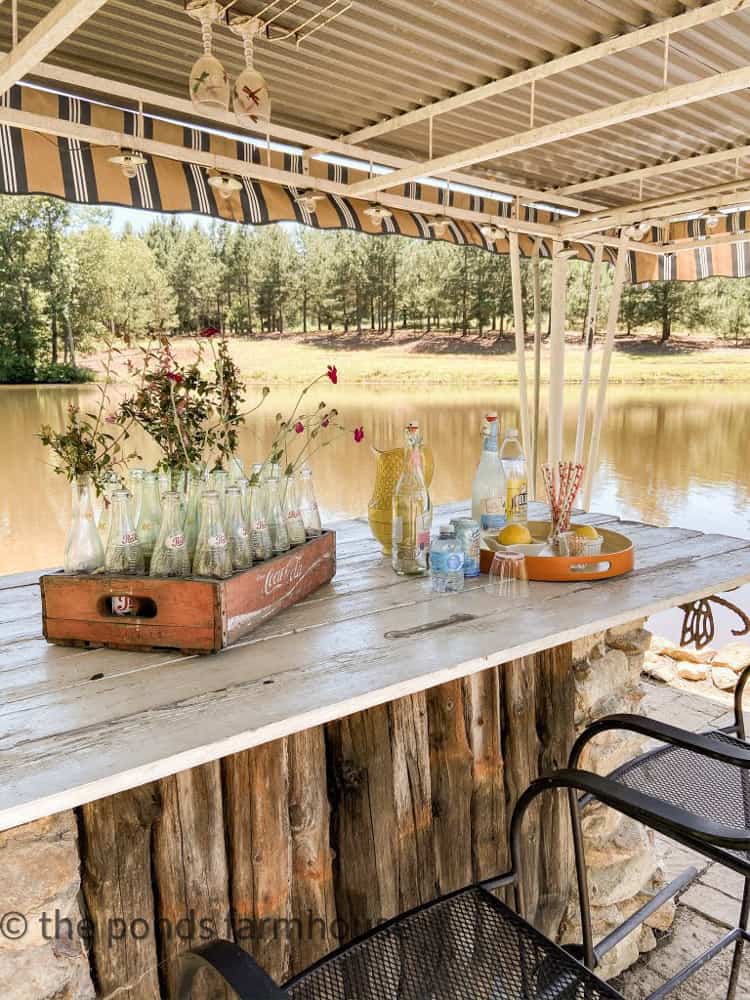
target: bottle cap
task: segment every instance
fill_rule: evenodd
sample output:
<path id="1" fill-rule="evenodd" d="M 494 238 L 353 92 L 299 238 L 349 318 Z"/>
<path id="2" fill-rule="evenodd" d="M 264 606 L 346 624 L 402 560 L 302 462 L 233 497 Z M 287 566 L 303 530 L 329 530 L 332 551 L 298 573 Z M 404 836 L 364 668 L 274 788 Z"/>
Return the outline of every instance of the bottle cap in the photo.
<path id="1" fill-rule="evenodd" d="M 493 422 L 498 419 L 498 415 L 496 411 L 491 411 L 485 415 L 485 420 L 488 422 Z"/>

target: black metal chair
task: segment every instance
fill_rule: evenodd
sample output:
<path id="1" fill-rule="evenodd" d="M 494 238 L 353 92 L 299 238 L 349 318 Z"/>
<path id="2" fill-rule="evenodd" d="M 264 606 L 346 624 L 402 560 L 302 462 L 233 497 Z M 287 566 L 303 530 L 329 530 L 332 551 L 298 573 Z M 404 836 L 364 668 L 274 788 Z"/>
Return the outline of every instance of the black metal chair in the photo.
<path id="1" fill-rule="evenodd" d="M 742 707 L 743 695 L 750 678 L 750 666 L 741 673 L 734 697 L 734 724 L 722 729 L 696 734 L 635 715 L 613 715 L 594 722 L 579 736 L 568 760 L 571 770 L 578 767 L 583 751 L 593 738 L 608 730 L 625 730 L 657 740 L 660 745 L 638 756 L 607 775 L 607 792 L 616 800 L 608 804 L 627 812 L 618 801 L 636 793 L 644 798 L 643 808 L 629 814 L 670 838 L 744 876 L 745 882 L 738 925 L 655 992 L 650 1000 L 661 1000 L 726 947 L 735 946 L 726 1000 L 735 998 L 750 917 L 750 750 Z M 584 963 L 593 970 L 604 955 L 651 913 L 686 886 L 696 874 L 695 868 L 689 868 L 601 942 L 593 942 L 588 884 L 581 826 L 581 810 L 597 795 L 569 793 L 582 921 Z"/>

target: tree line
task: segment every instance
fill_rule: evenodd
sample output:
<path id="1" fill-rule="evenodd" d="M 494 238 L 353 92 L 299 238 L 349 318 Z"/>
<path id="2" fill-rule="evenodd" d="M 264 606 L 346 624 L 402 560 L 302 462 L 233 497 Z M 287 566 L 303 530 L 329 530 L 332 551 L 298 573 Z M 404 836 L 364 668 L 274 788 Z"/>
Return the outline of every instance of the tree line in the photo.
<path id="1" fill-rule="evenodd" d="M 73 207 L 50 197 L 0 197 L 0 381 L 62 380 L 77 377 L 76 357 L 106 335 L 141 336 L 151 333 L 188 334 L 213 325 L 232 335 L 248 337 L 325 330 L 356 334 L 395 335 L 398 330 L 447 331 L 459 337 L 492 333 L 500 339 L 512 329 L 512 293 L 508 258 L 469 247 L 397 237 L 371 237 L 349 232 L 323 232 L 289 224 L 252 228 L 216 222 L 194 222 L 175 217 L 155 217 L 142 232 L 113 232 L 109 210 Z M 749 335 L 750 283 L 745 279 L 712 279 L 694 283 L 660 282 L 625 288 L 619 319 L 624 334 L 645 330 L 665 342 L 675 330 L 705 330 L 739 342 Z M 569 269 L 567 317 L 568 330 L 582 330 L 588 299 L 589 265 L 573 261 Z M 548 329 L 550 278 L 548 261 L 541 261 L 543 324 Z M 599 307 L 604 318 L 611 284 L 611 270 L 605 269 Z M 526 309 L 531 310 L 530 266 L 522 261 Z"/>

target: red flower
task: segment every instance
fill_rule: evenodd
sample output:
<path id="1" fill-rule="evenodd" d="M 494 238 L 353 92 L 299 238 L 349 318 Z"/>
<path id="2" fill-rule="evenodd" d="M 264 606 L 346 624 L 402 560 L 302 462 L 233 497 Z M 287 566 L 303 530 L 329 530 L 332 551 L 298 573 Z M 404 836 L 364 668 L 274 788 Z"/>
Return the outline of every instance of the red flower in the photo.
<path id="1" fill-rule="evenodd" d="M 328 365 L 326 374 L 327 376 L 333 384 L 337 384 L 338 379 L 338 375 L 336 366 L 332 365 Z"/>
<path id="2" fill-rule="evenodd" d="M 362 426 L 354 429 L 353 436 L 354 434 L 354 439 L 356 443 L 360 443 L 364 438 L 364 430 Z"/>
<path id="3" fill-rule="evenodd" d="M 218 336 L 220 336 L 221 332 L 220 330 L 214 327 L 207 327 L 200 332 L 200 336 L 203 338 L 212 338 Z"/>
<path id="4" fill-rule="evenodd" d="M 167 372 L 166 375 L 167 378 L 176 384 L 181 384 L 184 380 L 183 376 L 179 373 L 175 372 Z"/>
<path id="5" fill-rule="evenodd" d="M 304 426 L 302 422 L 298 420 L 294 427 L 294 429 L 297 434 L 301 434 L 304 430 Z"/>
<path id="6" fill-rule="evenodd" d="M 328 415 L 325 415 L 321 421 L 321 426 L 322 428 L 326 428 L 328 427 L 330 423 L 330 419 Z"/>
<path id="7" fill-rule="evenodd" d="M 105 418 L 105 422 L 109 424 L 117 424 L 117 415 L 113 414 L 108 414 Z"/>

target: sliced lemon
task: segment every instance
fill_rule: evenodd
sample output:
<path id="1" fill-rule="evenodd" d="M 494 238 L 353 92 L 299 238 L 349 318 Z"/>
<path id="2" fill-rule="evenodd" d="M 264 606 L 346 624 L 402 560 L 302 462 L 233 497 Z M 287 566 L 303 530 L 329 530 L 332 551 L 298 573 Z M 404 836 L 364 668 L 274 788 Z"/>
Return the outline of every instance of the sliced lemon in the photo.
<path id="1" fill-rule="evenodd" d="M 500 544 L 505 545 L 528 544 L 532 544 L 532 537 L 527 527 L 521 524 L 515 523 L 508 525 L 502 529 L 497 539 Z"/>
<path id="2" fill-rule="evenodd" d="M 594 540 L 599 539 L 599 533 L 593 525 L 585 524 L 581 524 L 572 526 L 572 529 L 578 537 Z"/>

